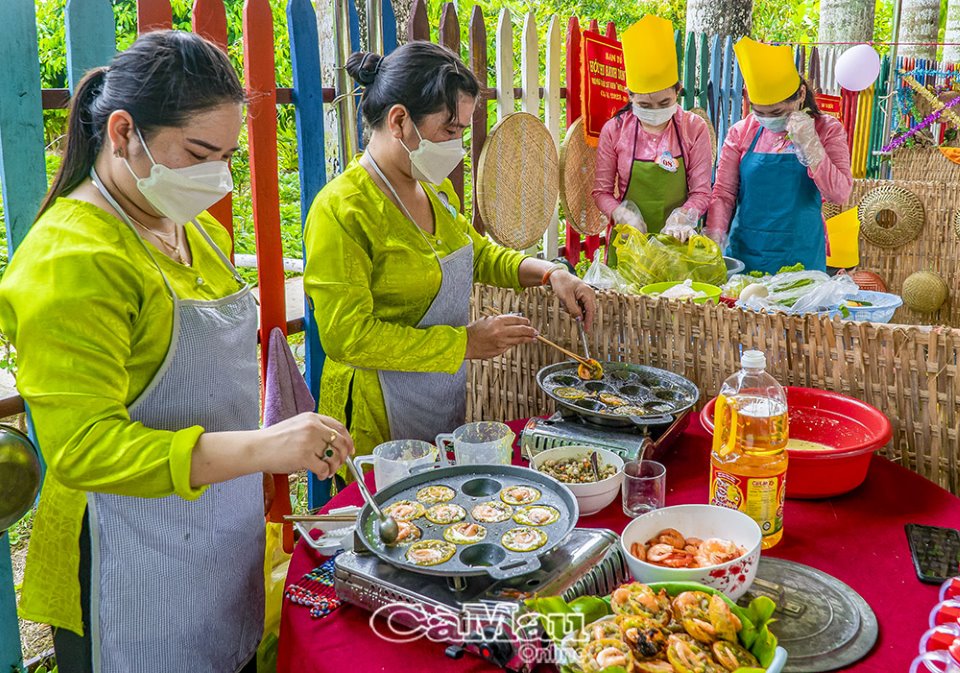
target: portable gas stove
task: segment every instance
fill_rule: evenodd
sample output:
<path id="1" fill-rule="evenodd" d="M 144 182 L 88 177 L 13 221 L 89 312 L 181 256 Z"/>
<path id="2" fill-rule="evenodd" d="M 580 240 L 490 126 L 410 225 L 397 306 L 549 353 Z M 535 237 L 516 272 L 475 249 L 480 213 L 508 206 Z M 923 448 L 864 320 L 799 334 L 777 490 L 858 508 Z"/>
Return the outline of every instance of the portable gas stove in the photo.
<path id="1" fill-rule="evenodd" d="M 614 427 L 600 425 L 562 408 L 549 418 L 531 418 L 522 431 L 520 440 L 521 454 L 528 459 L 545 450 L 563 446 L 589 446 L 609 450 L 617 454 L 626 461 L 635 460 L 646 451 L 646 459 L 656 459 L 662 456 L 668 447 L 682 434 L 689 422 L 689 410 L 679 414 L 672 423 L 659 425 Z"/>
<path id="2" fill-rule="evenodd" d="M 449 578 L 420 574 L 396 567 L 365 551 L 344 552 L 337 557 L 335 563 L 335 588 L 340 599 L 387 618 L 370 622 L 381 636 L 407 642 L 425 637 L 432 642 L 446 646 L 446 655 L 457 660 L 467 653 L 479 656 L 508 671 L 527 673 L 539 663 L 552 662 L 553 650 L 535 615 L 525 607 L 524 601 L 534 596 L 562 596 L 567 602 L 583 595 L 605 595 L 629 579 L 629 571 L 615 532 L 604 529 L 574 528 L 556 548 L 542 557 L 540 570 L 506 580 L 496 581 L 484 576 L 461 578 L 456 582 Z M 358 541 L 355 550 L 365 549 Z"/>

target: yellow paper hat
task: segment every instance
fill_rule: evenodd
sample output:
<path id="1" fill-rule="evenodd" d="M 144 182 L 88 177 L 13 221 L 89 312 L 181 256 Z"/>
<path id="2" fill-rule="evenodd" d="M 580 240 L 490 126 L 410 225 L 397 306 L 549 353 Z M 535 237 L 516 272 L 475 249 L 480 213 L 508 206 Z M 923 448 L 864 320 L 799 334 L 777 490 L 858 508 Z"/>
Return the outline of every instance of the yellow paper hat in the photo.
<path id="1" fill-rule="evenodd" d="M 793 49 L 787 45 L 776 46 L 759 43 L 745 36 L 734 47 L 751 103 L 761 105 L 772 105 L 788 99 L 796 93 L 800 86 L 800 77 L 794 61 Z"/>
<path id="2" fill-rule="evenodd" d="M 627 86 L 631 92 L 644 94 L 653 93 L 674 86 L 679 80 L 679 75 L 674 30 L 671 22 L 655 15 L 647 15 L 627 29 L 622 36 L 622 44 Z"/>

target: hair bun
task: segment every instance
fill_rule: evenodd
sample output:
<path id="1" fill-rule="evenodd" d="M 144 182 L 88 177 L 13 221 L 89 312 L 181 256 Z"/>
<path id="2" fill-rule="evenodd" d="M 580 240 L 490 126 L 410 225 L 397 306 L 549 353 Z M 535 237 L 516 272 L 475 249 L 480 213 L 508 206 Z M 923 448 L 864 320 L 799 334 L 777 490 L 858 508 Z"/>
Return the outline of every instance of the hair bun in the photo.
<path id="1" fill-rule="evenodd" d="M 355 52 L 349 57 L 345 66 L 347 73 L 359 84 L 363 86 L 369 86 L 373 84 L 376 79 L 381 63 L 384 57 L 373 52 Z"/>

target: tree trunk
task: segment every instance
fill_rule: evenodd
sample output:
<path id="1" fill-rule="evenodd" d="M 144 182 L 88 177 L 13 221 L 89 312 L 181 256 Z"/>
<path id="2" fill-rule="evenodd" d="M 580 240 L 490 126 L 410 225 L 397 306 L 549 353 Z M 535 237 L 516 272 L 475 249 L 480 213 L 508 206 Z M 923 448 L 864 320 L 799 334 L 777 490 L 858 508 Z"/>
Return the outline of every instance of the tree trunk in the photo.
<path id="1" fill-rule="evenodd" d="M 731 36 L 735 39 L 750 33 L 752 24 L 751 18 L 753 5 L 752 0 L 688 0 L 686 11 L 686 32 L 705 33 L 710 36 Z"/>
<path id="2" fill-rule="evenodd" d="M 818 38 L 820 42 L 867 42 L 872 40 L 874 31 L 875 9 L 875 0 L 821 0 Z"/>
<path id="3" fill-rule="evenodd" d="M 948 0 L 947 16 L 944 42 L 948 44 L 953 43 L 960 43 L 960 0 Z M 955 63 L 960 62 L 960 46 L 944 46 L 943 60 L 948 63 Z"/>
<path id="4" fill-rule="evenodd" d="M 934 43 L 934 46 L 915 46 L 907 45 L 900 48 L 899 54 L 908 57 L 931 59 L 936 59 L 936 43 L 938 39 L 940 8 L 940 0 L 903 0 L 901 14 L 899 42 L 904 43 Z"/>
<path id="5" fill-rule="evenodd" d="M 392 0 L 392 4 L 396 19 L 397 27 L 397 36 L 398 44 L 404 44 L 407 40 L 407 26 L 412 8 L 413 0 Z"/>

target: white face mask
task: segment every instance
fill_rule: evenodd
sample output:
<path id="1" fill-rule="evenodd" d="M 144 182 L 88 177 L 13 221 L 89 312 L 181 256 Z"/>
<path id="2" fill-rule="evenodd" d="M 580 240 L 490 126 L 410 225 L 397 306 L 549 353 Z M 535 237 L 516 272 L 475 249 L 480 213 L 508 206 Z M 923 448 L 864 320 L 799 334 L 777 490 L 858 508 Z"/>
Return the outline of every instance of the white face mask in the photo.
<path id="1" fill-rule="evenodd" d="M 669 122 L 676 112 L 677 108 L 677 103 L 665 108 L 654 109 L 642 108 L 637 104 L 633 104 L 632 109 L 635 116 L 643 123 L 650 126 L 660 126 Z"/>
<path id="2" fill-rule="evenodd" d="M 183 225 L 194 219 L 201 213 L 219 201 L 233 189 L 233 181 L 227 161 L 210 161 L 182 168 L 172 169 L 155 161 L 152 156 L 138 128 L 138 136 L 152 164 L 149 178 L 139 178 L 125 157 L 124 161 L 131 174 L 136 178 L 139 191 L 157 211 L 177 224 Z"/>
<path id="3" fill-rule="evenodd" d="M 769 117 L 756 114 L 754 116 L 763 128 L 772 132 L 777 133 L 786 131 L 789 115 L 775 116 Z"/>
<path id="4" fill-rule="evenodd" d="M 400 140 L 410 157 L 412 168 L 412 174 L 415 179 L 438 185 L 444 181 L 463 159 L 466 153 L 461 138 L 455 138 L 448 141 L 438 142 L 431 141 L 423 138 L 418 129 L 414 126 L 416 132 L 420 140 L 419 146 L 412 151 Z"/>

